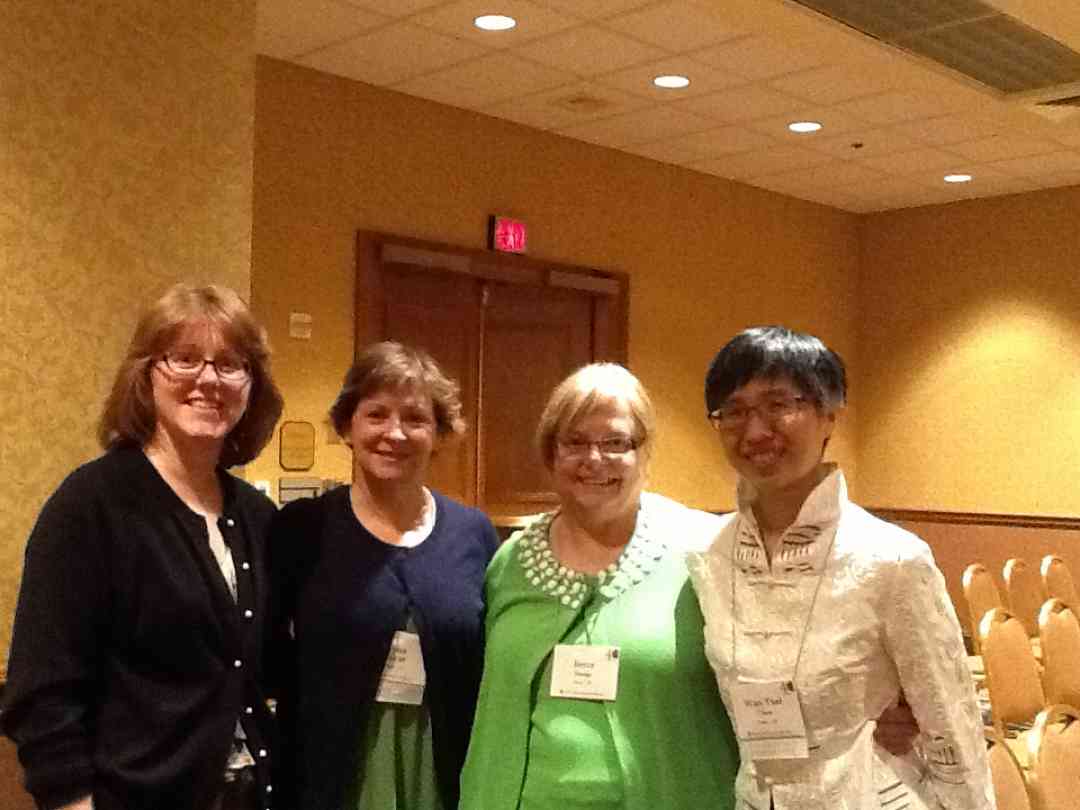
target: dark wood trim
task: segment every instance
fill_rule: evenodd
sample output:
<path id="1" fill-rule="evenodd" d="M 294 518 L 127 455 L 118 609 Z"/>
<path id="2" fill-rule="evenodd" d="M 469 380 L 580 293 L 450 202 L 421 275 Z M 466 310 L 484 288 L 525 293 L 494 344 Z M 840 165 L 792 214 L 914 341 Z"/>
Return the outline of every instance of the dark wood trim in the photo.
<path id="1" fill-rule="evenodd" d="M 885 507 L 866 507 L 869 511 L 881 518 L 892 522 L 905 521 L 959 525 L 975 525 L 1080 531 L 1080 517 L 1064 517 L 1029 515 L 984 513 L 905 509 Z"/>

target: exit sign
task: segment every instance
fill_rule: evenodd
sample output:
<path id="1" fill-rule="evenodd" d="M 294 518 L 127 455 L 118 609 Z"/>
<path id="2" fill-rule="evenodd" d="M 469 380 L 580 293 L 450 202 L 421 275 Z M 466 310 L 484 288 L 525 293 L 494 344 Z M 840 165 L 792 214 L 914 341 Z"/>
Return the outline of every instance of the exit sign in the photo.
<path id="1" fill-rule="evenodd" d="M 508 218 L 492 215 L 489 221 L 489 248 L 497 251 L 511 253 L 526 253 L 527 230 L 524 222 Z"/>

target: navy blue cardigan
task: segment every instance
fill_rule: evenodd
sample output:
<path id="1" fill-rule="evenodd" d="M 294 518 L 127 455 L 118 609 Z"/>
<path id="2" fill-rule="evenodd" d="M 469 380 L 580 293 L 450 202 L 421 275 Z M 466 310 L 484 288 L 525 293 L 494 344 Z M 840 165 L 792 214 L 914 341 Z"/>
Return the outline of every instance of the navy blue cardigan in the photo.
<path id="1" fill-rule="evenodd" d="M 418 629 L 427 677 L 425 700 L 430 713 L 436 774 L 445 810 L 457 807 L 459 774 L 465 758 L 478 692 L 483 660 L 483 587 L 485 571 L 499 540 L 484 513 L 435 494 L 436 521 L 430 537 L 414 548 L 395 547 L 379 541 L 355 519 L 346 486 L 319 497 L 290 503 L 277 516 L 271 530 L 275 641 L 269 667 L 278 697 L 278 719 L 284 743 L 276 760 L 282 768 L 275 784 L 291 789 L 288 801 L 298 807 L 338 810 L 356 778 L 367 720 L 394 631 L 403 629 L 410 613 Z"/>

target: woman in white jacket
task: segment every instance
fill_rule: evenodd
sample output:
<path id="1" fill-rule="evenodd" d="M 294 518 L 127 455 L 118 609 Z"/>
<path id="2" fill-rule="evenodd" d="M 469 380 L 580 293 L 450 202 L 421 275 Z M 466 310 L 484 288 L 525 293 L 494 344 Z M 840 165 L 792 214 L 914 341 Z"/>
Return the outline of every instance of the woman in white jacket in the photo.
<path id="1" fill-rule="evenodd" d="M 843 360 L 815 337 L 774 326 L 749 329 L 734 337 L 715 357 L 705 381 L 705 403 L 727 459 L 738 474 L 737 510 L 708 551 L 691 558 L 691 572 L 706 620 L 706 651 L 739 738 L 741 761 L 736 787 L 739 810 L 866 810 L 916 808 L 983 810 L 994 807 L 980 720 L 958 624 L 941 575 L 926 544 L 912 534 L 876 518 L 848 500 L 843 474 L 823 456 L 847 394 Z M 903 757 L 892 756 L 873 741 L 875 720 L 904 693 L 921 731 L 915 749 Z"/>

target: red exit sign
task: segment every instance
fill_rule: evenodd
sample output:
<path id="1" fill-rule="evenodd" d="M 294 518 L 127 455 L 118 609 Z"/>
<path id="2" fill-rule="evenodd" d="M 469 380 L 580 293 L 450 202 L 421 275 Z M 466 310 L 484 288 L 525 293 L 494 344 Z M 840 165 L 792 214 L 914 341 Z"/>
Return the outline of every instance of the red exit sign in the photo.
<path id="1" fill-rule="evenodd" d="M 524 222 L 508 218 L 492 215 L 489 221 L 489 248 L 498 251 L 512 253 L 525 253 L 527 244 L 527 229 Z"/>

